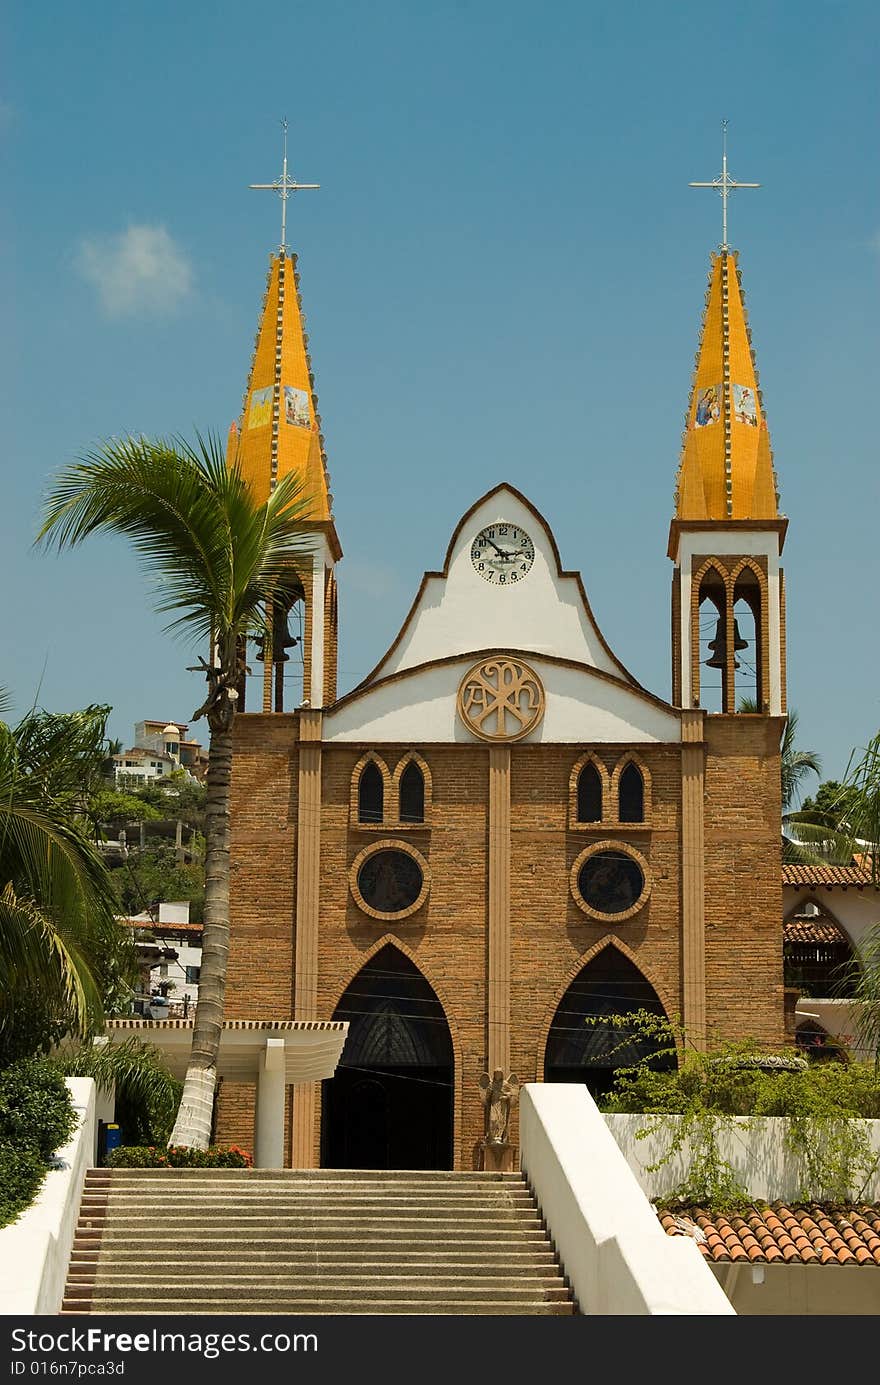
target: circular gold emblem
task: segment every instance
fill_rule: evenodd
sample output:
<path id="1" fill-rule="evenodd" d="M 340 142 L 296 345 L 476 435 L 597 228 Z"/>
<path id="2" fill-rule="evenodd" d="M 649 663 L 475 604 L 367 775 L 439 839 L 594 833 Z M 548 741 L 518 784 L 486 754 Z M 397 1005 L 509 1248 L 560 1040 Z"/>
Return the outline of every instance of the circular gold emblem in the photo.
<path id="1" fill-rule="evenodd" d="M 515 741 L 525 736 L 537 726 L 544 713 L 544 690 L 538 675 L 522 661 L 513 658 L 497 657 L 482 662 L 471 669 L 461 683 L 458 694 L 458 712 L 465 724 L 476 736 L 489 741 Z"/>

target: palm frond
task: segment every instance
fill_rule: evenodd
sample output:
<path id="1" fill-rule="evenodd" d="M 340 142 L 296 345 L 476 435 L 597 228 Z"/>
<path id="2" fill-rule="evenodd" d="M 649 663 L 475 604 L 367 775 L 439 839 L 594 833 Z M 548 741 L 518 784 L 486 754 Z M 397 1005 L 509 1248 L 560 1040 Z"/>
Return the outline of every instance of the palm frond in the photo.
<path id="1" fill-rule="evenodd" d="M 14 1008 L 22 991 L 41 990 L 46 1006 L 65 1016 L 73 1033 L 86 1034 L 100 1012 L 100 999 L 90 968 L 76 946 L 63 934 L 35 900 L 17 894 L 11 884 L 6 884 L 0 894 L 0 1030 L 14 1018 Z"/>
<path id="2" fill-rule="evenodd" d="M 859 1002 L 855 1009 L 855 1023 L 857 1039 L 860 1046 L 875 1054 L 875 1062 L 880 1063 L 880 924 L 873 924 L 862 936 L 855 948 L 855 957 L 849 980 L 853 999 Z"/>
<path id="3" fill-rule="evenodd" d="M 880 884 L 880 732 L 862 750 L 851 755 L 844 778 L 844 787 L 852 791 L 847 800 L 847 825 L 870 869 L 875 884 Z"/>
<path id="4" fill-rule="evenodd" d="M 302 531 L 308 502 L 296 477 L 283 477 L 265 505 L 255 502 L 246 480 L 238 468 L 227 469 L 219 439 L 199 439 L 196 449 L 182 439 L 153 442 L 143 439 L 113 440 L 61 472 L 46 502 L 37 542 L 58 549 L 74 546 L 96 532 L 118 533 L 131 539 L 147 573 L 157 579 L 160 593 L 156 608 L 160 613 L 177 614 L 166 628 L 205 641 L 240 634 L 249 622 L 261 621 L 261 612 L 282 572 L 311 549 L 310 537 Z"/>
<path id="5" fill-rule="evenodd" d="M 159 1049 L 132 1036 L 125 1041 L 82 1045 L 65 1044 L 52 1055 L 66 1076 L 84 1076 L 93 1078 L 99 1088 L 107 1092 L 113 1091 L 134 1103 L 152 1108 L 170 1123 L 180 1098 L 181 1083 L 171 1073 Z"/>

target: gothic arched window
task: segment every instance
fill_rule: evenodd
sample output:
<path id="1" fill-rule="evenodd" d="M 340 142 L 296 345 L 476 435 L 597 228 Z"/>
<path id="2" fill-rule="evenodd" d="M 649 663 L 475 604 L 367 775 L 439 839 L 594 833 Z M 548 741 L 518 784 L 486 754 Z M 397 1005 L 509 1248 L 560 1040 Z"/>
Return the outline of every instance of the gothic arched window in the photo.
<path id="1" fill-rule="evenodd" d="M 596 766 L 588 762 L 580 772 L 577 784 L 577 822 L 598 822 L 602 820 L 602 783 Z"/>
<path id="2" fill-rule="evenodd" d="M 620 776 L 618 791 L 618 811 L 619 821 L 623 823 L 634 823 L 644 821 L 644 783 L 641 773 L 636 765 L 630 761 L 625 767 Z"/>
<path id="3" fill-rule="evenodd" d="M 384 789 L 382 775 L 375 762 L 371 761 L 364 767 L 359 781 L 358 794 L 358 820 L 362 823 L 379 823 L 383 822 L 384 806 Z"/>
<path id="4" fill-rule="evenodd" d="M 425 816 L 425 786 L 424 777 L 418 764 L 412 759 L 406 766 L 400 779 L 399 796 L 399 819 L 401 823 L 423 823 Z"/>

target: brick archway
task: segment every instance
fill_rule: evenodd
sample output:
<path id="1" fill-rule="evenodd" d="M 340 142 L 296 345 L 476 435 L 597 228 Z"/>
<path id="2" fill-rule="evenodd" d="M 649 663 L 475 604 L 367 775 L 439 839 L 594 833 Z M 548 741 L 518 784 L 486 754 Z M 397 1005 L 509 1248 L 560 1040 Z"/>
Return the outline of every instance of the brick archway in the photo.
<path id="1" fill-rule="evenodd" d="M 618 938 L 610 934 L 601 939 L 575 962 L 544 1015 L 535 1066 L 541 1080 L 585 1082 L 596 1094 L 607 1089 L 615 1067 L 628 1065 L 656 1050 L 656 1045 L 635 1034 L 627 1037 L 625 1030 L 615 1031 L 610 1023 L 606 1026 L 601 1023 L 602 1016 L 622 1016 L 630 1010 L 644 1009 L 668 1019 L 672 1013 L 664 996 L 634 953 Z M 594 1027 L 587 1024 L 587 1016 L 594 1016 L 601 1022 Z M 616 1058 L 618 1041 L 622 1045 Z"/>
<path id="2" fill-rule="evenodd" d="M 334 1077 L 325 1086 L 322 1105 L 321 1166 L 337 1168 L 453 1168 L 456 1154 L 457 1075 L 460 1065 L 445 1005 L 408 948 L 388 936 L 373 945 L 338 1000 L 333 1015 L 349 1022 L 349 1035 Z"/>

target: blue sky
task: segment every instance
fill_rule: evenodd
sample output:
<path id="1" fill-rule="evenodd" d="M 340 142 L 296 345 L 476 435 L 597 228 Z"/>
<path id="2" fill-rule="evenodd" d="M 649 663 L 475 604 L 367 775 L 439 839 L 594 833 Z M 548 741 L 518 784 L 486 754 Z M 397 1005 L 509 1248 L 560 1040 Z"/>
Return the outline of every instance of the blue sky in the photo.
<path id="1" fill-rule="evenodd" d="M 358 682 L 393 639 L 425 569 L 440 565 L 453 526 L 476 497 L 503 478 L 521 488 L 552 523 L 566 566 L 581 569 L 595 614 L 617 655 L 649 689 L 670 695 L 668 523 L 710 252 L 720 238 L 720 199 L 687 184 L 719 173 L 721 117 L 730 120 L 730 173 L 763 186 L 732 197 L 729 240 L 738 248 L 788 531 L 789 701 L 800 711 L 800 744 L 820 751 L 829 777 L 880 727 L 880 645 L 876 637 L 878 472 L 875 416 L 880 215 L 876 188 L 878 11 L 872 3 L 734 3 L 716 13 L 694 3 L 392 3 L 103 3 L 74 7 L 52 0 L 6 13 L 1 118 L 6 196 L 0 219 L 4 300 L 5 482 L 0 524 L 6 683 L 20 712 L 34 699 L 57 711 L 96 701 L 112 703 L 111 731 L 127 741 L 140 716 L 186 720 L 202 696 L 191 652 L 163 636 L 145 581 L 122 541 L 100 540 L 58 558 L 32 551 L 42 496 L 53 472 L 104 436 L 226 430 L 241 404 L 269 254 L 279 234 L 278 200 L 247 188 L 280 172 L 280 117 L 289 118 L 291 173 L 322 188 L 294 199 L 291 213 L 341 541 L 341 689 Z"/>

